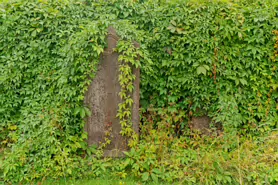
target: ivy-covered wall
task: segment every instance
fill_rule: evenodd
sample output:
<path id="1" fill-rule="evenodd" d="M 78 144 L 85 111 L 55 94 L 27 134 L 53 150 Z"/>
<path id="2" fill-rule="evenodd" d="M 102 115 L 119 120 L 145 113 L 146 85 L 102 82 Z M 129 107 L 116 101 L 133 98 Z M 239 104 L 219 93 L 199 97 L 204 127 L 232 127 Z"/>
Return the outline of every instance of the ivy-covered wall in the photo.
<path id="1" fill-rule="evenodd" d="M 259 130 L 263 131 L 277 126 L 278 122 L 277 105 L 277 82 L 278 78 L 277 71 L 277 58 L 274 58 L 274 36 L 273 32 L 278 26 L 278 17 L 277 2 L 269 1 L 249 3 L 212 1 L 205 3 L 184 2 L 177 4 L 168 4 L 157 7 L 154 2 L 145 13 L 139 13 L 138 17 L 145 17 L 136 20 L 136 24 L 142 26 L 149 34 L 147 41 L 147 45 L 151 60 L 153 61 L 152 72 L 142 77 L 142 106 L 147 107 L 151 104 L 160 107 L 170 106 L 174 109 L 181 109 L 185 111 L 189 120 L 191 115 L 196 115 L 198 108 L 203 110 L 218 122 L 226 123 L 236 117 L 229 126 L 242 128 L 256 132 Z M 237 115 L 226 116 L 231 112 L 231 108 L 224 109 L 231 101 L 235 102 Z M 123 10 L 131 9 L 127 7 Z"/>
<path id="2" fill-rule="evenodd" d="M 105 7 L 116 16 L 121 19 L 126 19 L 131 23 L 137 25 L 139 29 L 145 31 L 143 43 L 148 51 L 152 65 L 144 66 L 141 85 L 141 104 L 143 108 L 148 108 L 151 104 L 155 107 L 167 107 L 173 111 L 182 110 L 186 113 L 181 127 L 186 127 L 191 117 L 206 113 L 216 121 L 225 124 L 230 123 L 228 127 L 240 128 L 249 132 L 266 131 L 277 127 L 278 118 L 277 113 L 277 82 L 278 78 L 277 71 L 277 59 L 274 55 L 275 36 L 274 32 L 278 26 L 278 5 L 276 1 L 227 1 L 215 0 L 211 1 L 148 1 L 142 4 L 130 3 L 123 4 L 118 1 L 107 3 Z M 233 111 L 230 103 L 233 102 Z"/>
<path id="3" fill-rule="evenodd" d="M 118 47 L 125 61 L 138 66 L 131 54 L 136 48 L 129 48 L 130 40 L 137 40 L 141 46 L 136 56 L 140 54 L 141 76 L 141 104 L 143 112 L 150 107 L 167 107 L 168 111 L 179 112 L 182 118 L 179 127 L 186 130 L 189 119 L 201 109 L 202 114 L 208 114 L 214 121 L 224 124 L 225 129 L 236 128 L 242 133 L 256 134 L 277 128 L 278 118 L 277 111 L 277 83 L 278 79 L 277 48 L 278 13 L 278 1 L 268 0 L 213 0 L 209 1 L 193 0 L 181 1 L 153 0 L 138 1 L 130 0 L 93 0 L 79 1 L 69 0 L 65 1 L 55 0 L 11 0 L 0 3 L 0 137 L 1 145 L 7 147 L 3 168 L 0 168 L 4 179 L 9 182 L 30 181 L 37 178 L 49 177 L 82 176 L 86 171 L 86 156 L 90 153 L 84 140 L 87 136 L 83 131 L 84 123 L 83 118 L 91 112 L 83 105 L 84 95 L 90 82 L 88 76 L 93 77 L 101 54 L 105 46 L 105 38 L 108 25 L 113 25 L 124 40 Z M 124 133 L 130 136 L 131 122 L 128 116 L 127 124 L 123 123 Z M 122 91 L 129 91 L 130 78 L 124 84 Z M 118 111 L 123 114 L 127 107 Z M 121 78 L 126 78 L 124 73 Z M 131 146 L 138 144 L 134 142 Z"/>

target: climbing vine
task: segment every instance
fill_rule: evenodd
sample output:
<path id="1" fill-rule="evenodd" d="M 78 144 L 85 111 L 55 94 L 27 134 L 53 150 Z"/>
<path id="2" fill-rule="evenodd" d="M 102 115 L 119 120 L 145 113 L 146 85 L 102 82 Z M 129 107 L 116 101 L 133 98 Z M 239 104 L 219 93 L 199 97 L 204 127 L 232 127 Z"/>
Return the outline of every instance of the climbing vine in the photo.
<path id="1" fill-rule="evenodd" d="M 120 119 L 121 129 L 122 127 L 121 134 L 122 135 L 133 139 L 129 141 L 129 146 L 134 147 L 138 141 L 138 135 L 134 130 L 132 126 L 132 106 L 133 104 L 132 93 L 134 89 L 133 83 L 136 77 L 134 73 L 134 69 L 141 67 L 139 58 L 142 54 L 139 49 L 135 47 L 133 43 L 129 41 L 119 40 L 116 51 L 120 54 L 118 59 L 119 63 L 119 81 L 121 88 L 119 95 L 123 101 L 119 105 L 117 117 Z"/>

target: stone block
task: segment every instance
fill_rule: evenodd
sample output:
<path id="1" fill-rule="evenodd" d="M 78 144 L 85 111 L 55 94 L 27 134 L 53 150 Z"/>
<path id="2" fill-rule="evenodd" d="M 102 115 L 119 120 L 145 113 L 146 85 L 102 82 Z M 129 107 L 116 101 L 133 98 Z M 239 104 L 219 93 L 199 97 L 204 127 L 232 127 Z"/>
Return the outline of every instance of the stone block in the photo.
<path id="1" fill-rule="evenodd" d="M 101 57 L 97 72 L 94 79 L 91 83 L 85 96 L 85 104 L 91 111 L 91 116 L 86 119 L 86 124 L 85 129 L 88 134 L 88 139 L 87 141 L 89 145 L 99 145 L 100 142 L 104 142 L 105 137 L 105 133 L 109 127 L 112 127 L 111 138 L 110 136 L 111 142 L 105 149 L 104 152 L 105 156 L 115 157 L 119 157 L 123 155 L 122 152 L 128 150 L 127 140 L 128 138 L 121 136 L 120 132 L 121 130 L 121 126 L 117 117 L 118 105 L 121 101 L 119 94 L 121 88 L 118 80 L 119 72 L 119 64 L 118 60 L 119 54 L 116 52 L 114 50 L 120 37 L 119 37 L 114 29 L 111 26 L 108 30 L 107 41 L 108 47 L 104 51 Z M 133 71 L 136 76 L 136 80 L 134 82 L 134 90 L 132 94 L 133 101 L 134 103 L 132 109 L 132 116 L 133 128 L 137 134 L 139 131 L 139 95 L 140 73 L 139 69 L 134 68 Z M 135 47 L 139 47 L 139 45 L 135 43 Z"/>

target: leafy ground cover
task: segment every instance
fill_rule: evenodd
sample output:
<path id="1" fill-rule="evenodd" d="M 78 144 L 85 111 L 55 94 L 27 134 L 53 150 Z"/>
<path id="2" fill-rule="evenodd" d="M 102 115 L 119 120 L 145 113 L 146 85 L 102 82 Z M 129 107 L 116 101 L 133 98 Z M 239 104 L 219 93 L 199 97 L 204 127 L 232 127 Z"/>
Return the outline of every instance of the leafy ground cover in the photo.
<path id="1" fill-rule="evenodd" d="M 134 178 L 128 178 L 124 179 L 109 177 L 109 174 L 104 174 L 103 177 L 99 178 L 90 179 L 80 180 L 68 180 L 66 179 L 58 181 L 56 180 L 51 181 L 51 180 L 46 181 L 41 183 L 41 185 L 50 185 L 54 184 L 61 185 L 142 185 L 147 184 L 154 185 L 158 185 L 159 183 L 150 182 L 148 183 L 145 182 L 145 183 L 138 181 L 138 179 Z"/>
<path id="2" fill-rule="evenodd" d="M 91 164 L 91 168 L 86 168 L 89 172 L 86 177 L 79 179 L 74 179 L 67 177 L 52 180 L 48 179 L 44 179 L 30 184 L 43 184 L 47 185 L 54 184 L 59 184 L 63 185 L 70 184 L 74 185 L 93 184 L 129 185 L 136 184 L 140 185 L 149 184 L 215 184 L 219 183 L 224 184 L 266 184 L 275 185 L 278 178 L 278 168 L 277 164 L 278 156 L 278 132 L 274 132 L 268 136 L 252 138 L 239 137 L 234 135 L 207 137 L 202 137 L 196 133 L 190 139 L 185 137 L 177 139 L 170 136 L 168 132 L 163 132 L 160 127 L 158 135 L 156 130 L 150 129 L 148 135 L 152 134 L 151 138 L 145 136 L 146 140 L 142 140 L 137 147 L 130 151 L 125 159 L 102 160 L 98 159 L 99 163 Z"/>

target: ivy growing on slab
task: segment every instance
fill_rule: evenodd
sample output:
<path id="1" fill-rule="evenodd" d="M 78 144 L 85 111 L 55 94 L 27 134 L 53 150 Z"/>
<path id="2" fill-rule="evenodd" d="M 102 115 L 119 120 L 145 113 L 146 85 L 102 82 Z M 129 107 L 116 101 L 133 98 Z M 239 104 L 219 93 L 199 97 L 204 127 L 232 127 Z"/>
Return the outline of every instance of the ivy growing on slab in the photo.
<path id="1" fill-rule="evenodd" d="M 120 54 L 118 59 L 119 61 L 119 81 L 121 88 L 119 95 L 123 101 L 119 105 L 118 113 L 117 116 L 120 120 L 121 130 L 121 135 L 130 138 L 128 145 L 129 147 L 133 147 L 137 145 L 138 141 L 138 134 L 134 131 L 133 127 L 132 118 L 132 107 L 133 103 L 132 94 L 134 88 L 133 84 L 136 77 L 134 73 L 135 68 L 139 68 L 141 67 L 140 63 L 139 58 L 142 54 L 138 48 L 133 43 L 128 41 L 120 40 L 118 43 L 116 51 Z"/>

